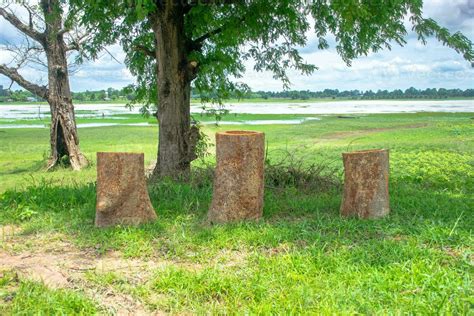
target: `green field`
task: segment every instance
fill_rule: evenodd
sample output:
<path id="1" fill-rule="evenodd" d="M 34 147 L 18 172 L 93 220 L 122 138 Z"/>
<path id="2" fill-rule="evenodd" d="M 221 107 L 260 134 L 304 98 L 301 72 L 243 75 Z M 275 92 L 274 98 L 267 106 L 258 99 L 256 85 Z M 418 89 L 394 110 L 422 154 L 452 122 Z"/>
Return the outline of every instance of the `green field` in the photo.
<path id="1" fill-rule="evenodd" d="M 48 129 L 4 129 L 0 128 L 0 314 L 103 314 L 148 312 L 190 314 L 472 314 L 474 301 L 472 281 L 474 253 L 472 230 L 474 226 L 474 113 L 367 114 L 353 119 L 322 115 L 320 121 L 310 121 L 297 125 L 203 126 L 212 142 L 216 131 L 230 129 L 260 130 L 266 133 L 269 164 L 263 220 L 208 227 L 204 222 L 212 192 L 212 174 L 206 166 L 214 162 L 212 155 L 196 163 L 191 183 L 158 182 L 149 186 L 149 193 L 159 219 L 155 223 L 137 227 L 94 228 L 95 200 L 95 152 L 100 151 L 121 151 L 144 152 L 147 166 L 155 160 L 158 128 L 154 126 L 118 126 L 80 129 L 81 147 L 93 165 L 80 173 L 61 168 L 48 173 L 43 170 L 48 150 Z M 342 219 L 339 215 L 342 173 L 341 152 L 370 148 L 390 148 L 390 169 L 391 215 L 381 220 Z M 228 115 L 223 120 L 295 119 L 308 115 Z M 155 121 L 128 114 L 123 123 Z M 312 163 L 322 167 L 322 173 L 305 173 Z M 276 165 L 289 154 L 292 158 L 282 166 Z M 109 119 L 82 119 L 81 123 Z M 204 116 L 200 120 L 209 121 L 213 118 Z"/>

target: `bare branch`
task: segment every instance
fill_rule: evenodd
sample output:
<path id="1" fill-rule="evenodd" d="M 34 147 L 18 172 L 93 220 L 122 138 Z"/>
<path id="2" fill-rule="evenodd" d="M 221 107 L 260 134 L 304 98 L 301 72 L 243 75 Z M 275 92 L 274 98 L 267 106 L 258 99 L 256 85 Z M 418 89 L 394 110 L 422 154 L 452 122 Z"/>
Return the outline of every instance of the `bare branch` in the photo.
<path id="1" fill-rule="evenodd" d="M 109 51 L 106 47 L 103 47 L 103 48 L 108 55 L 119 64 L 123 64 Z"/>
<path id="2" fill-rule="evenodd" d="M 31 63 L 39 65 L 42 67 L 47 68 L 44 57 L 44 48 L 25 34 L 23 34 L 24 40 L 19 44 L 11 43 L 7 42 L 0 46 L 0 50 L 7 51 L 11 53 L 12 57 L 11 61 L 6 65 L 14 65 L 13 68 L 18 69 L 27 64 Z"/>
<path id="3" fill-rule="evenodd" d="M 22 76 L 18 73 L 17 69 L 8 67 L 4 65 L 0 65 L 0 73 L 6 76 L 16 83 L 32 93 L 44 99 L 48 99 L 49 90 L 45 86 L 41 86 L 33 83 L 27 80 Z"/>
<path id="4" fill-rule="evenodd" d="M 32 29 L 34 28 L 33 19 L 33 13 L 30 7 L 24 3 L 21 5 L 28 11 L 29 19 L 29 28 Z"/>
<path id="5" fill-rule="evenodd" d="M 77 50 L 78 51 L 80 50 L 83 44 L 83 43 L 87 42 L 90 38 L 89 34 L 87 34 L 87 33 L 75 36 L 73 34 L 69 33 L 69 42 L 66 48 L 67 51 Z"/>
<path id="6" fill-rule="evenodd" d="M 20 31 L 31 38 L 43 44 L 44 42 L 45 37 L 43 33 L 39 32 L 32 27 L 32 21 L 29 26 L 25 24 L 13 14 L 4 9 L 5 8 L 0 7 L 0 16 L 1 16 L 7 20 L 12 25 Z"/>

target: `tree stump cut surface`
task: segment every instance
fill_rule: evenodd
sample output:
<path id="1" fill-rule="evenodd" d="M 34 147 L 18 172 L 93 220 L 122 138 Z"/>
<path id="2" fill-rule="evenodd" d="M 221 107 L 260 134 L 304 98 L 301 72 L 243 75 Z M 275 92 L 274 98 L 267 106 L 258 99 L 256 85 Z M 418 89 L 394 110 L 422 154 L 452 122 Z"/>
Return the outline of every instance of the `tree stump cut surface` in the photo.
<path id="1" fill-rule="evenodd" d="M 151 204 L 146 185 L 144 170 L 144 154 L 140 153 L 115 153 L 97 152 L 97 196 L 95 226 L 102 227 L 122 224 L 127 225 L 137 225 L 155 220 L 157 216 Z"/>
<path id="2" fill-rule="evenodd" d="M 389 205 L 389 153 L 387 149 L 359 151 L 348 153 L 343 153 L 343 159 L 345 175 L 344 180 L 344 190 L 342 202 L 340 210 L 341 215 L 346 217 L 355 216 L 361 218 L 379 218 L 388 215 L 390 210 Z"/>
<path id="3" fill-rule="evenodd" d="M 263 210 L 264 176 L 264 133 L 251 131 L 227 131 L 216 133 L 216 146 L 217 164 L 214 177 L 213 196 L 212 202 L 208 214 L 208 221 L 211 223 L 223 223 L 241 220 L 249 220 L 258 219 L 262 216 Z"/>

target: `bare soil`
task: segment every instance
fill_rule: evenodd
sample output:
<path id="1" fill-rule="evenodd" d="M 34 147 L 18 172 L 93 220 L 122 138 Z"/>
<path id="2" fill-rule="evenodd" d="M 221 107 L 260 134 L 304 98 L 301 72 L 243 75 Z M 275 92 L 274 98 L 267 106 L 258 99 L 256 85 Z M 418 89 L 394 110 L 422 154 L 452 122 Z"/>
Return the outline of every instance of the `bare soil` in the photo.
<path id="1" fill-rule="evenodd" d="M 144 283 L 150 278 L 153 272 L 168 265 L 176 265 L 180 263 L 155 258 L 146 260 L 123 258 L 119 252 L 109 252 L 103 255 L 97 255 L 94 250 L 82 250 L 56 236 L 49 236 L 42 238 L 35 236 L 23 235 L 18 227 L 6 226 L 1 229 L 2 237 L 0 244 L 0 271 L 14 271 L 20 280 L 29 280 L 41 282 L 53 289 L 63 288 L 83 291 L 85 295 L 97 302 L 105 311 L 118 315 L 152 315 L 162 314 L 158 312 L 149 312 L 143 303 L 129 295 L 115 291 L 112 287 L 93 284 L 87 280 L 86 273 L 104 274 L 110 272 L 114 272 L 133 284 Z M 27 250 L 22 247 L 16 247 L 17 244 L 28 244 Z"/>
<path id="2" fill-rule="evenodd" d="M 131 295 L 118 291 L 111 285 L 93 282 L 86 276 L 90 274 L 101 275 L 112 273 L 132 285 L 144 284 L 149 281 L 153 274 L 169 266 L 173 266 L 193 271 L 198 271 L 204 268 L 199 263 L 170 260 L 157 257 L 145 258 L 124 258 L 120 252 L 110 251 L 105 254 L 98 254 L 95 249 L 80 249 L 68 241 L 66 236 L 55 234 L 24 234 L 19 227 L 10 225 L 0 228 L 0 273 L 8 271 L 14 272 L 20 280 L 30 280 L 40 282 L 53 289 L 69 289 L 81 291 L 88 297 L 98 303 L 105 312 L 117 315 L 157 315 L 166 314 L 165 312 L 148 310 L 145 304 Z M 211 258 L 209 264 L 214 266 L 219 265 L 224 269 L 245 263 L 248 254 L 237 251 L 226 250 Z"/>

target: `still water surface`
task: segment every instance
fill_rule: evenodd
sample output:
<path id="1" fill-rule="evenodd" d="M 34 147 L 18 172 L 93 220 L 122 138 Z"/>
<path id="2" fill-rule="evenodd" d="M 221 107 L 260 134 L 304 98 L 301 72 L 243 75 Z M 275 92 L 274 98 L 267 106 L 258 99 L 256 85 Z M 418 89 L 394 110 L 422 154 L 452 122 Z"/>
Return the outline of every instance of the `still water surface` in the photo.
<path id="1" fill-rule="evenodd" d="M 392 113 L 437 112 L 474 112 L 474 100 L 428 101 L 403 101 L 381 100 L 356 100 L 354 101 L 346 101 L 295 103 L 263 103 L 244 103 L 226 104 L 225 107 L 232 113 L 265 114 L 300 114 L 304 115 L 349 114 Z M 49 105 L 39 105 L 25 104 L 23 105 L 0 105 L 0 128 L 44 128 L 45 124 L 25 125 L 14 124 L 16 120 L 49 119 Z M 78 124 L 78 127 L 91 127 L 121 125 L 119 121 L 127 118 L 118 116 L 122 114 L 139 113 L 139 106 L 132 109 L 126 108 L 124 104 L 75 104 L 76 118 L 98 118 L 102 117 L 116 119 L 118 123 L 90 123 Z M 256 125 L 269 124 L 300 124 L 309 120 L 315 120 L 319 118 L 309 118 L 282 120 L 227 121 L 224 116 L 224 121 L 219 123 L 223 125 L 233 125 L 252 124 Z M 193 104 L 190 109 L 194 113 L 202 113 L 202 104 Z M 148 125 L 146 123 L 128 124 L 129 125 Z"/>

